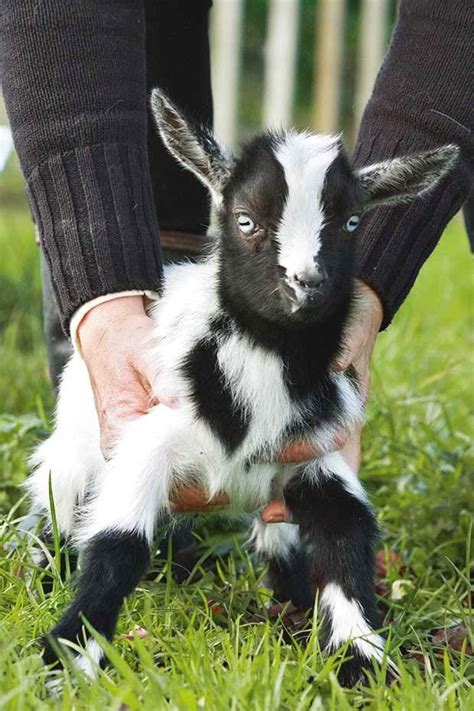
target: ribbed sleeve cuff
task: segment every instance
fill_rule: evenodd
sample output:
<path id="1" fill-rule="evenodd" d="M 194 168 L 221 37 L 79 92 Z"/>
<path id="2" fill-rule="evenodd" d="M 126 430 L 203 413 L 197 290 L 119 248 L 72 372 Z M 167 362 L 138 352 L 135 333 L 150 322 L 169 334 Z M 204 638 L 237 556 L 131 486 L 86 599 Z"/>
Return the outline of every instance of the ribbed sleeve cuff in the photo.
<path id="1" fill-rule="evenodd" d="M 81 147 L 53 158 L 37 167 L 27 178 L 27 186 L 43 249 L 50 269 L 52 282 L 64 330 L 68 332 L 70 317 L 84 303 L 105 294 L 133 290 L 158 290 L 161 268 L 158 226 L 151 188 L 146 154 L 141 145 L 110 143 Z"/>

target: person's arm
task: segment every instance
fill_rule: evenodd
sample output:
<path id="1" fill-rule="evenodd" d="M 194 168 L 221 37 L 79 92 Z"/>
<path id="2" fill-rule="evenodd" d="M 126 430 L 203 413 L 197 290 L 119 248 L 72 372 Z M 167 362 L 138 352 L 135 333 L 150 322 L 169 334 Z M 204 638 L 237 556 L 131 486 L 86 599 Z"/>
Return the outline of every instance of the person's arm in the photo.
<path id="1" fill-rule="evenodd" d="M 423 264 L 432 252 L 448 222 L 468 198 L 472 190 L 474 161 L 473 128 L 474 124 L 472 74 L 474 67 L 474 14 L 471 0 L 401 0 L 397 25 L 390 46 L 362 120 L 355 153 L 356 164 L 361 166 L 394 156 L 420 151 L 444 144 L 455 143 L 461 147 L 461 159 L 456 167 L 436 188 L 407 206 L 379 209 L 370 214 L 362 225 L 359 241 L 359 276 L 362 292 L 361 307 L 346 332 L 346 349 L 335 366 L 339 371 L 354 365 L 368 395 L 370 363 L 378 329 L 387 327 L 409 292 Z M 341 451 L 354 469 L 358 471 L 360 460 L 360 437 L 358 432 Z"/>
<path id="2" fill-rule="evenodd" d="M 383 305 L 384 313 L 382 329 L 388 325 L 411 289 L 420 269 L 436 245 L 446 225 L 467 199 L 472 188 L 474 152 L 473 135 L 474 124 L 472 75 L 474 67 L 474 14 L 471 0 L 401 0 L 398 21 L 386 56 L 362 120 L 354 156 L 358 167 L 399 155 L 417 152 L 444 144 L 457 143 L 461 149 L 461 159 L 457 167 L 436 188 L 407 206 L 380 208 L 363 220 L 359 236 L 359 262 L 358 277 L 377 293 Z"/>
<path id="3" fill-rule="evenodd" d="M 147 156 L 147 109 L 144 11 L 141 2 L 106 0 L 78 0 L 72 4 L 57 0 L 39 3 L 32 0 L 3 0 L 0 24 L 0 62 L 3 92 L 17 150 L 64 329 L 68 332 L 71 317 L 85 304 L 101 296 L 122 292 L 154 290 L 158 287 L 161 267 L 158 229 Z M 131 296 L 93 308 L 80 325 L 82 352 L 90 374 L 100 420 L 104 447 L 108 447 L 116 422 L 144 411 L 149 403 L 147 376 L 136 350 L 152 327 L 139 296 Z"/>
<path id="4" fill-rule="evenodd" d="M 53 286 L 64 328 L 68 331 L 71 315 L 84 303 L 107 293 L 158 288 L 160 273 L 159 237 L 147 157 L 147 126 L 144 10 L 141 2 L 80 0 L 71 4 L 56 0 L 38 3 L 33 0 L 5 0 L 2 4 L 0 55 L 2 87 L 16 148 L 24 175 L 41 242 L 51 273 Z"/>

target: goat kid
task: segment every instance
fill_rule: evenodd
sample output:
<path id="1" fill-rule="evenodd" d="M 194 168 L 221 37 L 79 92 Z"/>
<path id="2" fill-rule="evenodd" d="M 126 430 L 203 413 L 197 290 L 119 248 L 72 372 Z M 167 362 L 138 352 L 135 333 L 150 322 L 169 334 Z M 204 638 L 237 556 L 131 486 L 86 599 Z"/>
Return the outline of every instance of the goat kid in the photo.
<path id="1" fill-rule="evenodd" d="M 48 485 L 50 474 L 58 526 L 64 538 L 72 538 L 83 554 L 76 597 L 46 639 L 45 662 L 55 662 L 62 640 L 85 643 L 85 651 L 76 658 L 77 665 L 91 675 L 104 657 L 100 646 L 84 629 L 82 615 L 104 637 L 111 640 L 122 603 L 146 572 L 156 524 L 168 517 L 170 491 L 177 482 L 195 482 L 212 494 L 222 491 L 229 495 L 232 507 L 222 515 L 253 513 L 253 538 L 257 552 L 268 565 L 275 596 L 305 609 L 313 605 L 312 578 L 322 582 L 319 603 L 324 619 L 324 646 L 330 653 L 348 642 L 350 658 L 341 666 L 340 683 L 350 686 L 365 678 L 362 671 L 383 660 L 384 640 L 376 631 L 379 625 L 373 587 L 373 545 L 377 535 L 376 517 L 361 484 L 339 453 L 329 453 L 336 431 L 349 430 L 362 419 L 363 407 L 354 373 L 334 373 L 329 366 L 341 344 L 341 335 L 353 304 L 354 234 L 364 213 L 379 205 L 406 202 L 433 186 L 455 163 L 459 149 L 450 146 L 353 170 L 337 137 L 301 132 L 266 132 L 247 143 L 238 159 L 223 149 L 209 131 L 193 126 L 159 89 L 152 93 L 152 108 L 161 137 L 173 156 L 209 188 L 218 216 L 218 233 L 210 256 L 198 264 L 174 265 L 165 270 L 160 299 L 149 308 L 157 339 L 149 353 L 157 373 L 152 387 L 158 401 L 177 400 L 174 408 L 159 404 L 138 420 L 125 424 L 111 460 L 104 462 L 99 445 L 99 428 L 86 367 L 78 355 L 73 355 L 62 377 L 54 431 L 31 458 L 35 470 L 27 483 L 34 505 L 50 516 Z M 328 454 L 304 466 L 271 463 L 283 444 L 294 438 L 306 439 Z M 283 496 L 294 523 L 263 524 L 257 512 L 275 496 Z"/>

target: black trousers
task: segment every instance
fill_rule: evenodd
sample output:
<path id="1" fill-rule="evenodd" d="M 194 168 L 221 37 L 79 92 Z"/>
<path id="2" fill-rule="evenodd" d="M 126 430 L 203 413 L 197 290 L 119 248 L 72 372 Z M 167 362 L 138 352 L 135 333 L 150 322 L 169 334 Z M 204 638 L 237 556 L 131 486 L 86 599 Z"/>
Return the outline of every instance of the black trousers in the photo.
<path id="1" fill-rule="evenodd" d="M 147 86 L 148 96 L 154 87 L 160 86 L 190 117 L 200 123 L 211 126 L 213 118 L 210 67 L 210 54 L 208 33 L 210 0 L 145 0 Z M 148 134 L 148 152 L 155 200 L 160 228 L 193 233 L 203 233 L 203 224 L 207 226 L 209 219 L 209 199 L 206 189 L 191 173 L 183 170 L 169 153 L 159 138 L 150 113 L 149 115 Z"/>

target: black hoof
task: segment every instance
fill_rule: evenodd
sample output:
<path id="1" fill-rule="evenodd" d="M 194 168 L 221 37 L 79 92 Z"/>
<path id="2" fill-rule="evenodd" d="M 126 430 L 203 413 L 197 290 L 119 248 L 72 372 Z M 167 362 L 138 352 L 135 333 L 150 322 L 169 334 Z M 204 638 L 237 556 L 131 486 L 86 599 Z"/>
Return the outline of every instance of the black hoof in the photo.
<path id="1" fill-rule="evenodd" d="M 341 686 L 347 688 L 351 688 L 359 684 L 366 686 L 368 685 L 368 674 L 375 674 L 375 669 L 372 661 L 361 655 L 351 646 L 347 652 L 346 657 L 342 664 L 338 673 L 338 680 Z M 389 664 L 385 672 L 385 683 L 388 687 L 395 682 L 398 678 L 395 666 Z"/>
<path id="2" fill-rule="evenodd" d="M 74 656 L 74 651 L 69 647 L 61 644 L 60 640 L 70 641 L 80 646 L 84 645 L 86 640 L 89 636 L 86 631 L 80 620 L 76 619 L 70 620 L 62 620 L 48 633 L 42 638 L 43 652 L 43 660 L 46 665 L 55 665 L 55 669 L 64 667 L 62 660 L 63 658 Z"/>
<path id="3" fill-rule="evenodd" d="M 43 648 L 43 660 L 44 664 L 48 665 L 54 665 L 54 668 L 58 669 L 63 668 L 63 665 L 61 659 L 58 655 L 61 648 L 60 644 L 56 637 L 52 634 L 48 634 L 41 640 Z"/>
<path id="4" fill-rule="evenodd" d="M 347 658 L 343 661 L 338 673 L 338 680 L 341 686 L 345 688 L 352 688 L 359 684 L 364 685 L 368 685 L 368 680 L 367 673 L 374 671 L 373 665 L 371 661 L 365 657 L 361 656 L 353 647 L 349 647 L 346 656 Z"/>

